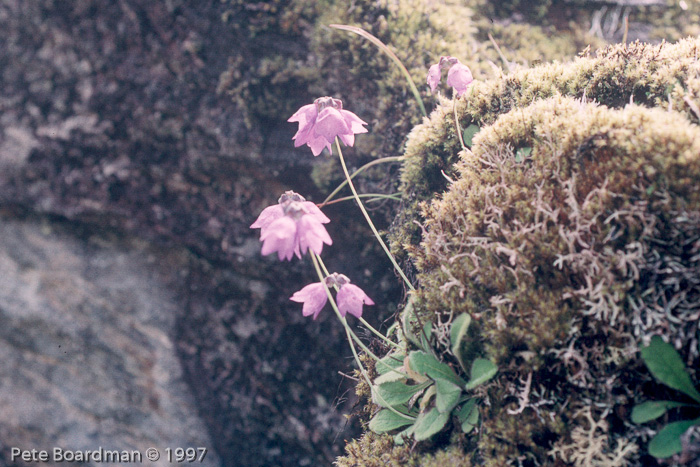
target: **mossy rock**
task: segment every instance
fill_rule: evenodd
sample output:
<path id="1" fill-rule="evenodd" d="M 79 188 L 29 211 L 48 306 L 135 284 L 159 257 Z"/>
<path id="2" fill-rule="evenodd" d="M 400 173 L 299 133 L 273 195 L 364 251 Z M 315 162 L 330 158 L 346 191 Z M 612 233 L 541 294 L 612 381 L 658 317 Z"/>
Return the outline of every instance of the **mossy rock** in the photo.
<path id="1" fill-rule="evenodd" d="M 587 53 L 569 63 L 552 63 L 517 71 L 502 78 L 488 81 L 476 81 L 465 99 L 457 101 L 457 114 L 462 128 L 475 124 L 483 127 L 492 123 L 498 116 L 541 99 L 562 95 L 597 102 L 609 107 L 620 108 L 631 102 L 647 106 L 662 106 L 683 112 L 690 118 L 697 118 L 693 105 L 697 106 L 700 89 L 699 69 L 700 43 L 699 39 L 686 39 L 674 44 L 651 45 L 637 42 L 629 45 L 618 44 L 600 50 L 593 56 Z M 405 154 L 406 159 L 402 175 L 403 208 L 394 224 L 392 235 L 392 249 L 399 257 L 415 247 L 420 238 L 420 229 L 413 221 L 420 221 L 420 204 L 446 189 L 461 147 L 455 131 L 452 102 L 444 99 L 427 122 L 414 128 L 409 136 Z"/>
<path id="2" fill-rule="evenodd" d="M 631 104 L 620 110 L 558 96 L 510 111 L 485 128 L 475 138 L 472 152 L 464 152 L 457 166 L 459 176 L 444 195 L 424 211 L 426 232 L 415 257 L 421 285 L 418 302 L 425 313 L 469 313 L 479 324 L 484 353 L 501 368 L 500 379 L 490 391 L 478 450 L 487 465 L 500 465 L 525 451 L 543 463 L 551 450 L 570 443 L 569 437 L 585 410 L 592 410 L 597 424 L 605 411 L 619 429 L 626 420 L 615 415 L 641 398 L 650 377 L 645 376 L 636 350 L 656 333 L 675 343 L 691 369 L 700 366 L 698 351 L 697 301 L 700 291 L 700 261 L 700 128 L 681 113 Z M 600 446 L 613 457 L 614 439 L 637 445 L 639 437 L 623 430 L 606 434 L 611 439 Z M 526 378 L 532 379 L 524 413 L 514 416 L 507 412 L 517 410 Z M 532 149 L 526 157 L 517 149 L 526 147 Z M 627 462 L 639 451 L 629 448 Z"/>
<path id="3" fill-rule="evenodd" d="M 462 150 L 455 131 L 452 101 L 446 99 L 409 137 L 403 176 L 404 207 L 394 232 L 394 250 L 408 252 L 420 285 L 413 304 L 424 319 L 445 323 L 447 316 L 468 313 L 474 322 L 477 352 L 497 363 L 500 373 L 483 391 L 480 432 L 468 438 L 455 432 L 441 441 L 417 446 L 410 461 L 425 466 L 432 456 L 461 453 L 459 465 L 658 465 L 646 452 L 650 431 L 663 427 L 660 423 L 637 427 L 629 421 L 631 408 L 642 401 L 670 397 L 646 369 L 637 351 L 654 335 L 661 335 L 678 349 L 695 382 L 700 376 L 698 301 L 700 297 L 700 101 L 700 38 L 653 46 L 639 43 L 609 47 L 592 56 L 586 54 L 569 64 L 547 64 L 474 85 L 473 90 L 455 104 L 462 129 L 473 123 L 481 127 L 469 150 Z M 355 445 L 354 459 L 366 459 L 397 447 L 387 445 Z M 441 357 L 450 363 L 449 349 L 440 348 Z M 420 229 L 407 224 L 407 220 L 419 220 Z"/>

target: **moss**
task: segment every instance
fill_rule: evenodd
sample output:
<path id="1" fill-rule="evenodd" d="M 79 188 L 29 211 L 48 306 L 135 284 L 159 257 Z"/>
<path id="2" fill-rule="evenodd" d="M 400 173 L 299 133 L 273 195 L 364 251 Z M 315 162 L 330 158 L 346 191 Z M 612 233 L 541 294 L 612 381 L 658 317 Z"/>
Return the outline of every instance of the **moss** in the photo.
<path id="1" fill-rule="evenodd" d="M 697 77 L 700 69 L 700 39 L 687 39 L 674 44 L 653 45 L 638 43 L 611 46 L 601 50 L 594 56 L 586 54 L 568 64 L 551 63 L 517 71 L 500 79 L 475 83 L 465 99 L 457 102 L 458 117 L 463 128 L 473 122 L 483 126 L 490 124 L 500 115 L 522 106 L 557 95 L 563 95 L 598 102 L 610 107 L 623 107 L 631 101 L 641 105 L 669 107 L 682 112 L 692 120 L 697 121 L 696 109 L 700 100 L 700 81 Z M 405 152 L 406 160 L 402 174 L 403 208 L 397 219 L 392 235 L 392 246 L 397 254 L 412 250 L 420 237 L 420 229 L 412 222 L 420 219 L 419 203 L 445 190 L 448 183 L 443 171 L 450 177 L 461 147 L 455 135 L 451 101 L 444 100 L 426 122 L 411 131 Z"/>
<path id="2" fill-rule="evenodd" d="M 459 448 L 455 457 L 479 465 L 632 465 L 650 462 L 643 456 L 648 436 L 628 423 L 630 406 L 653 397 L 658 388 L 638 358 L 638 346 L 652 335 L 661 334 L 675 344 L 690 368 L 700 368 L 697 344 L 700 331 L 693 314 L 700 294 L 700 249 L 700 150 L 698 64 L 700 39 L 686 39 L 676 44 L 611 46 L 593 55 L 585 54 L 568 64 L 553 63 L 515 72 L 499 79 L 476 83 L 473 92 L 456 104 L 462 128 L 476 121 L 481 127 L 470 151 L 462 151 L 455 134 L 452 101 L 443 99 L 430 117 L 411 131 L 403 174 L 404 200 L 392 248 L 410 253 L 420 284 L 413 306 L 427 319 L 442 322 L 448 314 L 466 312 L 474 319 L 475 352 L 487 355 L 499 365 L 499 377 L 485 389 L 481 429 L 475 447 L 453 442 L 446 450 Z M 408 219 L 421 219 L 421 228 L 405 228 Z M 431 456 L 429 449 L 416 460 L 423 466 Z"/>
<path id="3" fill-rule="evenodd" d="M 417 466 L 417 455 L 412 452 L 410 445 L 398 446 L 394 445 L 393 438 L 387 435 L 377 435 L 371 432 L 367 432 L 358 440 L 352 440 L 346 446 L 346 455 L 337 459 L 335 465 L 339 467 L 380 467 L 391 466 L 389 467 Z"/>
<path id="4" fill-rule="evenodd" d="M 577 418 L 563 406 L 580 407 L 587 399 L 612 410 L 619 402 L 607 381 L 613 380 L 633 393 L 641 391 L 640 380 L 619 380 L 617 376 L 632 364 L 640 341 L 658 333 L 671 337 L 693 368 L 700 364 L 697 348 L 698 327 L 690 311 L 700 292 L 698 284 L 682 279 L 700 274 L 700 263 L 690 250 L 670 252 L 668 239 L 676 235 L 680 244 L 695 245 L 700 237 L 700 130 L 685 113 L 633 105 L 618 109 L 558 96 L 504 113 L 475 137 L 471 153 L 462 152 L 455 181 L 444 195 L 426 208 L 422 247 L 414 250 L 421 287 L 418 294 L 424 314 L 466 312 L 478 319 L 485 352 L 498 364 L 506 381 L 491 389 L 490 401 L 504 401 L 503 387 L 516 396 L 519 379 L 530 373 L 553 406 L 543 417 L 511 416 L 496 403 L 489 409 L 478 450 L 487 465 L 500 465 L 517 452 L 526 452 L 543 462 L 553 442 L 562 436 L 562 418 Z M 651 268 L 659 273 L 658 257 L 673 256 L 679 265 L 673 279 L 644 273 Z M 675 302 L 673 321 L 667 320 L 660 304 Z M 518 161 L 514 152 L 524 145 L 533 149 L 528 157 Z M 676 293 L 664 281 L 676 284 Z"/>
<path id="5" fill-rule="evenodd" d="M 401 446 L 395 445 L 391 436 L 385 435 L 377 435 L 371 432 L 367 432 L 360 439 L 350 441 L 346 446 L 346 455 L 337 459 L 335 463 L 336 467 L 419 467 L 469 467 L 473 465 L 468 455 L 466 455 L 460 444 L 456 443 L 446 447 L 427 451 L 424 446 L 418 447 L 408 444 Z"/>

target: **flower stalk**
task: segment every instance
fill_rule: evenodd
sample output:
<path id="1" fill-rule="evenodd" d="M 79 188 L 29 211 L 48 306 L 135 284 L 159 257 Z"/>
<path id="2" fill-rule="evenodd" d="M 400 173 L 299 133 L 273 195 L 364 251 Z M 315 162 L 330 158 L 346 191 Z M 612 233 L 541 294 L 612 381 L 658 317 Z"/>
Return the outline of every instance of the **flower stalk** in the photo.
<path id="1" fill-rule="evenodd" d="M 365 208 L 356 190 L 352 181 L 344 159 L 339 141 L 336 137 L 336 145 L 342 168 L 348 182 L 348 184 L 357 202 L 359 207 L 372 231 L 385 252 L 396 270 L 404 281 L 408 288 L 413 291 L 415 289 L 398 264 L 381 237 Z"/>

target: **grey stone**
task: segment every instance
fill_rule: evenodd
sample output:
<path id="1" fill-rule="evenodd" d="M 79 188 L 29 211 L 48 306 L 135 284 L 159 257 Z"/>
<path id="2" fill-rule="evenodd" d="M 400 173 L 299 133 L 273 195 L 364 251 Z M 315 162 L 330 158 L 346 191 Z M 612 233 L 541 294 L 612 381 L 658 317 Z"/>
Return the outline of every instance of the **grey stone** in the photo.
<path id="1" fill-rule="evenodd" d="M 5 220 L 0 223 L 0 359 L 0 434 L 4 458 L 8 461 L 11 447 L 52 451 L 55 447 L 73 451 L 97 450 L 138 450 L 143 456 L 150 446 L 160 450 L 162 459 L 150 465 L 167 466 L 166 448 L 206 447 L 209 451 L 201 465 L 218 466 L 219 461 L 184 376 L 173 339 L 177 319 L 184 311 L 158 277 L 154 263 L 148 262 L 148 251 L 116 244 L 87 242 L 53 230 L 50 223 Z M 66 465 L 50 461 L 44 465 Z M 106 465 L 89 461 L 86 465 Z"/>

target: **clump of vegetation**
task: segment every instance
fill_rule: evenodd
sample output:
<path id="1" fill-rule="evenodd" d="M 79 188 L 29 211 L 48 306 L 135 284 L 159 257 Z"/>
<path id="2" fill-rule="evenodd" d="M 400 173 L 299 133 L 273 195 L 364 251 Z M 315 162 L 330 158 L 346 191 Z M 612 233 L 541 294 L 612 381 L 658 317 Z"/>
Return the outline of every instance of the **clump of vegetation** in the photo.
<path id="1" fill-rule="evenodd" d="M 698 381 L 700 331 L 697 318 L 700 289 L 700 122 L 699 39 L 688 39 L 675 44 L 613 46 L 568 64 L 547 64 L 481 83 L 456 104 L 461 129 L 477 127 L 479 133 L 466 139 L 469 149 L 463 151 L 455 130 L 452 102 L 445 99 L 424 123 L 411 131 L 403 174 L 404 208 L 393 246 L 396 251 L 409 251 L 420 285 L 411 304 L 423 321 L 432 321 L 434 334 L 446 334 L 443 323 L 464 312 L 472 318 L 472 354 L 484 356 L 498 364 L 499 375 L 485 387 L 477 441 L 456 431 L 415 449 L 417 466 L 433 455 L 462 450 L 464 465 L 656 465 L 646 448 L 653 435 L 678 416 L 674 411 L 641 427 L 630 420 L 633 406 L 658 397 L 659 387 L 641 359 L 639 348 L 659 334 L 677 349 L 693 381 Z M 440 358 L 454 362 L 450 347 L 435 340 Z M 420 226 L 406 226 L 407 219 L 419 221 Z M 370 460 L 374 452 L 363 453 Z"/>
<path id="2" fill-rule="evenodd" d="M 698 40 L 689 39 L 673 44 L 652 45 L 640 43 L 614 45 L 600 50 L 594 54 L 585 53 L 571 63 L 552 63 L 518 71 L 498 79 L 473 83 L 474 89 L 457 103 L 458 118 L 464 127 L 474 123 L 482 127 L 493 123 L 498 116 L 541 99 L 560 95 L 597 102 L 612 108 L 620 108 L 631 102 L 644 106 L 669 108 L 683 113 L 691 120 L 700 118 L 697 101 L 700 92 Z M 445 100 L 430 116 L 430 121 L 416 127 L 411 132 L 405 153 L 406 159 L 402 175 L 403 209 L 399 214 L 392 234 L 392 245 L 396 254 L 413 250 L 420 238 L 420 228 L 412 221 L 420 221 L 420 204 L 445 190 L 461 149 L 454 127 L 451 103 Z"/>

